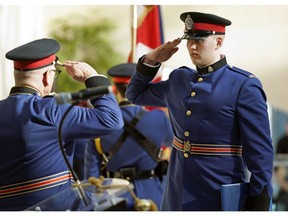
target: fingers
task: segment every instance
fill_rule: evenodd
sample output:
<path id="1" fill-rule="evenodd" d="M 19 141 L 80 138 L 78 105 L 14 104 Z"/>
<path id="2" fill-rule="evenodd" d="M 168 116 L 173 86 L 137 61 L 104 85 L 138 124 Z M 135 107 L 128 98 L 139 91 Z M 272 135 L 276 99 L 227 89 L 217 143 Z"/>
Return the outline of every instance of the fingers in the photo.
<path id="1" fill-rule="evenodd" d="M 66 69 L 66 70 L 71 77 L 75 80 L 80 82 L 84 82 L 87 78 L 92 76 L 93 75 L 98 75 L 94 68 L 93 68 L 88 64 L 84 62 L 73 61 L 69 60 L 70 61 L 65 61 L 63 64 Z"/>
<path id="2" fill-rule="evenodd" d="M 65 65 L 71 65 L 79 63 L 79 61 L 76 61 L 68 60 L 63 63 Z"/>
<path id="3" fill-rule="evenodd" d="M 68 60 L 64 62 L 63 61 L 63 66 L 66 68 L 71 68 L 76 67 L 74 66 L 80 63 L 78 61 L 74 61 Z"/>
<path id="4" fill-rule="evenodd" d="M 171 43 L 173 46 L 176 46 L 180 44 L 181 43 L 181 39 L 179 38 L 174 39 Z"/>
<path id="5" fill-rule="evenodd" d="M 79 63 L 76 61 L 66 61 L 62 63 L 64 64 L 63 65 L 68 73 L 71 74 L 73 72 L 74 68 L 75 65 Z"/>
<path id="6" fill-rule="evenodd" d="M 176 47 L 175 48 L 171 50 L 170 55 L 170 57 L 176 53 L 179 49 L 180 48 Z"/>
<path id="7" fill-rule="evenodd" d="M 166 42 L 166 48 L 173 48 L 177 46 L 181 43 L 181 39 L 180 38 L 176 38 L 178 39 L 173 39 L 175 40 L 171 41 Z"/>
<path id="8" fill-rule="evenodd" d="M 179 38 L 175 39 L 173 41 L 169 41 L 164 44 L 163 45 L 161 49 L 163 53 L 164 52 L 171 53 L 171 52 L 175 53 L 178 49 L 177 45 L 178 46 L 181 42 L 181 39 Z"/>
<path id="9" fill-rule="evenodd" d="M 159 58 L 161 58 L 160 62 L 162 62 L 166 61 L 171 58 L 171 56 L 175 54 L 179 49 L 177 46 L 180 44 L 181 40 L 182 39 L 178 38 L 172 41 L 168 41 L 168 42 L 162 45 L 164 46 L 160 48 L 159 53 Z"/>

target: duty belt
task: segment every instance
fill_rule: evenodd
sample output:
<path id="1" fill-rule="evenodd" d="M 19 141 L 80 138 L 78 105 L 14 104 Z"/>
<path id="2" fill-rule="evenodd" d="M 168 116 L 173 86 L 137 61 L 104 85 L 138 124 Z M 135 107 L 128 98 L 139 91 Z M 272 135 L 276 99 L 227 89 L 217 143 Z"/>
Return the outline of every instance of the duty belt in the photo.
<path id="1" fill-rule="evenodd" d="M 2 186 L 0 186 L 0 199 L 14 196 L 26 194 L 46 189 L 65 184 L 70 178 L 73 182 L 71 173 L 68 171 L 64 171 L 59 173 L 39 178 L 26 181 L 18 183 Z"/>
<path id="2" fill-rule="evenodd" d="M 173 147 L 180 151 L 182 151 L 184 155 L 184 157 L 188 158 L 190 153 L 191 154 L 199 155 L 222 156 L 232 156 L 241 157 L 242 155 L 242 146 L 237 145 L 225 144 L 198 144 L 192 143 L 188 141 L 183 141 L 174 136 L 173 143 Z"/>
<path id="3" fill-rule="evenodd" d="M 109 171 L 107 171 L 107 177 L 112 178 L 121 178 L 125 179 L 129 181 L 139 180 L 142 179 L 146 179 L 156 177 L 156 173 L 155 173 L 154 169 L 150 170 L 138 171 L 137 172 L 135 167 L 128 167 L 126 168 L 122 168 L 118 171 L 113 172 Z"/>

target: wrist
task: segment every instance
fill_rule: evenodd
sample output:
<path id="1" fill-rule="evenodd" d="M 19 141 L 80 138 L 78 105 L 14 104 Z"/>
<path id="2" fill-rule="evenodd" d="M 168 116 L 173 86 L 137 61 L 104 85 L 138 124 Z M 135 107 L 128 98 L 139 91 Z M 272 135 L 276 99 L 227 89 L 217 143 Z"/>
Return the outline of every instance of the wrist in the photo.
<path id="1" fill-rule="evenodd" d="M 145 55 L 143 58 L 142 62 L 149 65 L 154 66 L 161 64 L 162 63 L 153 60 L 148 56 L 150 55 Z"/>

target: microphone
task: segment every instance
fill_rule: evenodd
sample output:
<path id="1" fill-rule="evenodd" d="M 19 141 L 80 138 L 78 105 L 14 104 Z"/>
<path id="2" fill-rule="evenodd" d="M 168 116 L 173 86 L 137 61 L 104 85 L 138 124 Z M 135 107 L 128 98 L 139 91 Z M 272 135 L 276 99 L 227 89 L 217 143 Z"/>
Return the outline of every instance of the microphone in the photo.
<path id="1" fill-rule="evenodd" d="M 83 100 L 98 96 L 105 94 L 108 94 L 113 92 L 112 90 L 112 86 L 108 85 L 104 86 L 94 87 L 91 88 L 83 89 L 77 92 L 66 92 L 58 93 L 54 94 L 55 99 L 57 104 L 63 104 L 68 103 L 72 101 L 79 100 Z"/>

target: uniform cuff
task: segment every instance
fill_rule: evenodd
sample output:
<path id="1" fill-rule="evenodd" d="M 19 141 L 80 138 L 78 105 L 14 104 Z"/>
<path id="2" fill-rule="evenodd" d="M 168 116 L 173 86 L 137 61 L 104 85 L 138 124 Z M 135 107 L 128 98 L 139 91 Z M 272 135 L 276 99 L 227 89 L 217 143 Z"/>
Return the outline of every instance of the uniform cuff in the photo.
<path id="1" fill-rule="evenodd" d="M 268 193 L 267 186 L 265 186 L 261 194 L 257 196 L 249 196 L 247 197 L 246 206 L 246 210 L 249 211 L 269 211 L 270 207 L 271 198 L 269 197 Z"/>
<path id="2" fill-rule="evenodd" d="M 152 66 L 151 66 L 147 64 L 143 63 L 143 61 L 145 57 L 145 55 L 140 58 L 139 58 L 136 68 L 139 73 L 145 76 L 152 76 L 154 77 L 157 73 L 161 65 L 161 63 L 158 64 L 160 65 Z"/>
<path id="3" fill-rule="evenodd" d="M 96 87 L 100 86 L 111 85 L 111 83 L 109 79 L 107 77 L 103 76 L 92 76 L 85 80 L 85 85 L 87 88 Z"/>

